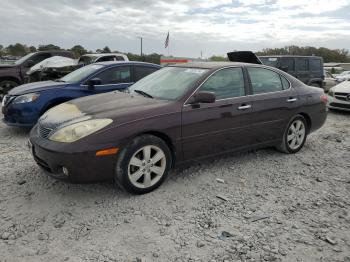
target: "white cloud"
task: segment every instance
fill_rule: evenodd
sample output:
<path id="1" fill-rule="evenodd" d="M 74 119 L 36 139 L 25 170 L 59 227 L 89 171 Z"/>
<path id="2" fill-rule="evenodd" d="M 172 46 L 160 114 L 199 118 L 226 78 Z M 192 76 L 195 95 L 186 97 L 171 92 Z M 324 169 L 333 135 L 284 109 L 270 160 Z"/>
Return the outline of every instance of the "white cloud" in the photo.
<path id="1" fill-rule="evenodd" d="M 77 0 L 73 1 L 65 0 L 50 1 L 18 0 L 3 0 L 2 5 L 2 10 L 6 10 L 0 18 L 0 26 L 1 44 L 8 44 L 18 42 L 35 45 L 49 43 L 60 45 L 67 48 L 79 43 L 89 49 L 96 49 L 107 45 L 115 50 L 136 52 L 140 51 L 138 36 L 144 36 L 144 51 L 148 53 L 152 52 L 165 53 L 164 42 L 166 32 L 170 30 L 170 45 L 172 54 L 180 56 L 199 56 L 201 49 L 207 57 L 214 54 L 222 54 L 234 49 L 251 49 L 256 50 L 268 47 L 273 47 L 291 44 L 322 46 L 333 48 L 346 48 L 348 43 L 343 40 L 350 37 L 350 1 L 342 0 L 333 1 L 330 5 L 327 0 L 296 0 L 292 1 L 282 0 L 218 0 L 214 1 L 210 0 L 180 0 L 176 1 L 156 0 L 131 0 L 127 1 L 117 0 Z"/>

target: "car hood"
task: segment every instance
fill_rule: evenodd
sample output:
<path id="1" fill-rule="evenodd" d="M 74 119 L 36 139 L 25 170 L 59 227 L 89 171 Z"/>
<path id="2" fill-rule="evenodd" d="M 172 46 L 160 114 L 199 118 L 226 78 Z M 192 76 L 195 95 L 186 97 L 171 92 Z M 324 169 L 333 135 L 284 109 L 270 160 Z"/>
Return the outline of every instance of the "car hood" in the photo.
<path id="1" fill-rule="evenodd" d="M 142 119 L 170 112 L 172 109 L 168 106 L 171 102 L 163 100 L 147 98 L 137 94 L 131 94 L 114 91 L 107 93 L 89 96 L 69 101 L 53 108 L 48 111 L 39 119 L 39 123 L 44 126 L 53 129 L 62 126 L 95 118 L 108 118 L 113 120 L 113 125 L 118 125 L 133 121 Z"/>
<path id="2" fill-rule="evenodd" d="M 63 82 L 47 81 L 43 81 L 41 82 L 35 82 L 18 86 L 10 90 L 9 93 L 11 95 L 21 95 L 29 93 L 38 92 L 44 91 L 45 90 L 54 88 L 63 87 L 67 85 L 68 84 Z"/>
<path id="3" fill-rule="evenodd" d="M 332 88 L 332 91 L 337 92 L 339 92 L 350 93 L 350 81 L 344 81 L 337 85 Z"/>

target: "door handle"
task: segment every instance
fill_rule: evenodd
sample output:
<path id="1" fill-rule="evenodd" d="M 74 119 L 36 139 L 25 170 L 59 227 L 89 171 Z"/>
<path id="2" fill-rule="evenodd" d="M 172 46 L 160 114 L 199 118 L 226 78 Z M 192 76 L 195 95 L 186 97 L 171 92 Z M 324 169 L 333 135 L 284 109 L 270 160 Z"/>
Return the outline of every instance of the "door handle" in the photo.
<path id="1" fill-rule="evenodd" d="M 289 103 L 291 103 L 297 101 L 297 98 L 290 98 L 286 101 Z"/>
<path id="2" fill-rule="evenodd" d="M 245 110 L 251 108 L 251 105 L 242 105 L 238 107 L 238 110 Z"/>

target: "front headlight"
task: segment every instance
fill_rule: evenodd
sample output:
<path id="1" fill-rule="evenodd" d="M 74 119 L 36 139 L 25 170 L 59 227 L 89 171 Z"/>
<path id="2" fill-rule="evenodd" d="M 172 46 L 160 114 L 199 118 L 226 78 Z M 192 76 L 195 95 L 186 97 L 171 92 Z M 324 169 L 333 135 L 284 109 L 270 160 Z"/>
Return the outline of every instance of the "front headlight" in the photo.
<path id="1" fill-rule="evenodd" d="M 39 93 L 28 93 L 30 94 L 21 95 L 15 98 L 13 102 L 15 104 L 26 103 L 35 101 L 40 95 Z"/>
<path id="2" fill-rule="evenodd" d="M 64 127 L 58 130 L 49 137 L 50 140 L 58 142 L 63 142 L 68 143 L 76 141 L 93 133 L 105 127 L 113 122 L 113 120 L 109 119 L 91 119 L 93 120 L 89 120 L 80 122 L 67 126 Z"/>

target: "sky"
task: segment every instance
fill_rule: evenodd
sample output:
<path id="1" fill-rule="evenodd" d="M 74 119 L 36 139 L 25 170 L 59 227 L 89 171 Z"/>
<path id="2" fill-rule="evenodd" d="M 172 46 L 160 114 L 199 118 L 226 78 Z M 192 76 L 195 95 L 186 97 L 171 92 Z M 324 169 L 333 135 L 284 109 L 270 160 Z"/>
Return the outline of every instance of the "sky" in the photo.
<path id="1" fill-rule="evenodd" d="M 177 56 L 200 57 L 202 51 L 204 58 L 213 55 L 225 55 L 228 51 L 239 50 L 249 50 L 256 51 L 266 48 L 282 47 L 288 45 L 295 45 L 350 49 L 350 0 L 211 0 L 126 0 L 57 0 L 53 1 L 41 0 L 2 0 L 0 7 L 1 11 L 0 22 L 0 44 L 5 46 L 19 42 L 27 45 L 52 44 L 67 48 L 80 44 L 89 50 L 94 50 L 108 46 L 115 51 L 140 53 L 140 41 L 139 36 L 143 38 L 143 53 L 159 53 Z M 165 38 L 169 30 L 170 38 L 169 50 L 164 47 Z"/>

